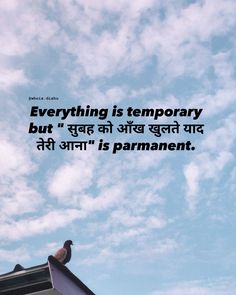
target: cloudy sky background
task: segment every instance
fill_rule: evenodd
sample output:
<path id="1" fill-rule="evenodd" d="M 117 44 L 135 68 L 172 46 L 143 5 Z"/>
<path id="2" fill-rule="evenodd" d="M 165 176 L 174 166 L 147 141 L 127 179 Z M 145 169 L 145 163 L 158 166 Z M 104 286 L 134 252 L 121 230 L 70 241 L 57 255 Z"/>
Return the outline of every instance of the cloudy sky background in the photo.
<path id="1" fill-rule="evenodd" d="M 236 292 L 235 186 L 236 172 L 235 164 L 236 110 L 235 106 L 236 80 L 235 70 L 236 60 L 236 2 L 232 0 L 169 0 L 165 1 L 151 0 L 123 1 L 101 0 L 16 1 L 12 0 L 1 0 L 0 5 L 1 42 L 0 69 L 0 122 L 1 126 L 0 141 L 0 273 L 11 271 L 17 262 L 27 267 L 43 263 L 68 238 L 74 240 L 73 259 L 67 266 L 97 294 L 130 295 L 230 295 Z M 204 135 L 181 134 L 171 140 L 192 140 L 196 151 L 166 152 L 155 151 L 149 152 L 133 151 L 119 152 L 116 156 L 110 152 L 98 152 L 95 146 L 90 146 L 86 152 L 46 151 L 37 151 L 35 144 L 38 136 L 28 134 L 30 106 L 38 105 L 44 109 L 87 105 L 110 108 L 116 105 L 124 109 L 129 106 L 140 108 L 203 108 L 203 112 L 198 121 L 205 124 Z M 109 141 L 134 141 L 134 137 L 118 133 L 103 137 Z M 45 101 L 33 102 L 28 100 L 29 96 L 57 96 L 60 100 L 49 102 Z M 65 130 L 55 130 L 53 137 L 57 140 L 64 140 Z M 59 121 L 42 118 L 36 121 L 43 125 Z M 150 137 L 145 134 L 140 141 L 160 141 L 160 138 Z M 153 123 L 150 118 L 136 118 L 138 123 Z M 69 123 L 81 121 L 67 119 Z"/>

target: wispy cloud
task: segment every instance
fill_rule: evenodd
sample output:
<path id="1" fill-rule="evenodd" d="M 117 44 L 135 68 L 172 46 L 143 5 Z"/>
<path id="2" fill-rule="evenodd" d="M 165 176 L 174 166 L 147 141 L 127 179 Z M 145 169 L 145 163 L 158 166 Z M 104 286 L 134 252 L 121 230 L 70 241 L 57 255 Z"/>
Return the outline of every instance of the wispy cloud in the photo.
<path id="1" fill-rule="evenodd" d="M 7 240 L 19 240 L 28 237 L 44 233 L 49 233 L 65 227 L 71 223 L 75 220 L 82 218 L 84 215 L 81 211 L 74 209 L 69 209 L 61 210 L 52 210 L 44 215 L 38 217 L 26 218 L 16 221 L 12 220 L 5 222 L 1 222 L 0 227 L 0 235 L 2 239 Z M 53 219 L 53 224 L 51 223 Z"/>
<path id="2" fill-rule="evenodd" d="M 157 242 L 149 242 L 149 245 L 140 244 L 142 245 L 134 250 L 135 249 L 128 248 L 124 250 L 107 246 L 102 247 L 98 247 L 96 255 L 89 256 L 80 261 L 80 264 L 85 265 L 91 265 L 102 264 L 106 263 L 106 265 L 110 265 L 114 264 L 114 262 L 123 260 L 127 261 L 134 261 L 138 258 L 139 259 L 149 259 L 153 260 L 154 256 L 156 260 L 160 256 L 164 254 L 168 254 L 175 250 L 178 246 L 175 240 L 167 239 L 165 240 L 161 240 Z M 124 239 L 131 238 L 135 236 L 141 234 L 138 232 L 132 231 L 128 231 L 123 233 L 122 238 Z M 116 245 L 116 243 L 112 242 Z"/>
<path id="3" fill-rule="evenodd" d="M 213 283 L 206 282 L 196 281 L 179 284 L 177 286 L 171 287 L 162 291 L 156 291 L 149 294 L 152 295 L 226 295 L 233 294 L 236 290 L 236 286 L 233 280 L 223 280 L 223 279 L 218 282 L 211 282 Z"/>
<path id="4" fill-rule="evenodd" d="M 9 250 L 1 249 L 0 247 L 0 260 L 2 261 L 15 263 L 17 260 L 17 262 L 21 262 L 26 261 L 30 259 L 30 256 L 27 249 L 23 247 L 20 247 L 20 248 L 13 250 Z"/>
<path id="5" fill-rule="evenodd" d="M 74 157 L 70 160 L 66 161 L 66 163 L 58 168 L 51 176 L 48 185 L 49 192 L 53 195 L 58 198 L 62 201 L 68 201 L 72 194 L 82 192 L 91 185 L 92 180 L 94 175 L 94 169 L 96 162 L 96 158 L 91 154 L 90 160 L 88 163 L 88 153 L 79 153 Z"/>
<path id="6" fill-rule="evenodd" d="M 189 164 L 185 165 L 184 170 L 184 174 L 186 181 L 186 199 L 190 209 L 193 210 L 195 209 L 198 202 L 198 197 L 197 197 L 200 193 L 200 183 L 208 179 L 215 179 L 220 177 L 220 173 L 224 168 L 228 164 L 234 159 L 231 149 L 234 143 L 235 139 L 234 132 L 234 128 L 235 124 L 233 118 L 227 118 L 222 122 L 222 126 L 217 129 L 212 133 L 206 136 L 202 143 L 202 146 L 205 151 L 198 154 Z M 221 142 L 223 144 L 218 144 Z"/>
<path id="7" fill-rule="evenodd" d="M 25 74 L 24 70 L 20 69 L 16 69 L 2 68 L 0 74 L 1 78 L 0 79 L 0 90 L 7 91 L 8 91 L 14 87 L 15 86 L 19 86 L 28 84 L 29 81 Z"/>

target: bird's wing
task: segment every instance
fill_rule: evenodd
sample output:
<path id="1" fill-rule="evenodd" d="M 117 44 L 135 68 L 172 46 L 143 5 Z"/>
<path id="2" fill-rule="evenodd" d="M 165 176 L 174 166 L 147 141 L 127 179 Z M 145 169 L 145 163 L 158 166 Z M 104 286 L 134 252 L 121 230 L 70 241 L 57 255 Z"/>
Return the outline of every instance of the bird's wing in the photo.
<path id="1" fill-rule="evenodd" d="M 67 253 L 67 250 L 64 248 L 59 249 L 55 254 L 54 257 L 59 261 L 62 263 L 66 257 Z"/>

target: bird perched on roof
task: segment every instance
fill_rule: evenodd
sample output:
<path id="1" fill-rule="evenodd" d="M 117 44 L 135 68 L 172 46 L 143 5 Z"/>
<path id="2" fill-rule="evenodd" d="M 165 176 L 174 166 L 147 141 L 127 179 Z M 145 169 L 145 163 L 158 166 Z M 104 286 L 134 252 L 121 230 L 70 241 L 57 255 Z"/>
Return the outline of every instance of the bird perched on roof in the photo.
<path id="1" fill-rule="evenodd" d="M 60 262 L 65 265 L 65 264 L 69 262 L 71 258 L 71 245 L 73 245 L 73 242 L 70 240 L 66 240 L 64 243 L 63 248 L 59 249 L 55 254 L 54 257 Z"/>

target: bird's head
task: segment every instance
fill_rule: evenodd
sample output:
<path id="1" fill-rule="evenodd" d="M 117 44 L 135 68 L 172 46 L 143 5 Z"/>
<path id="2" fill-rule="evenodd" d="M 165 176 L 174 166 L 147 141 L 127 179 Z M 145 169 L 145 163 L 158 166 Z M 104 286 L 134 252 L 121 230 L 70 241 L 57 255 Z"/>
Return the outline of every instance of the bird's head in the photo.
<path id="1" fill-rule="evenodd" d="M 66 240 L 64 243 L 64 247 L 68 247 L 72 245 L 73 245 L 73 244 L 72 240 Z"/>

